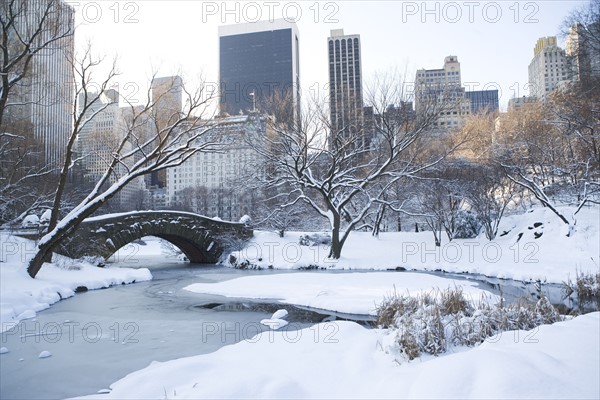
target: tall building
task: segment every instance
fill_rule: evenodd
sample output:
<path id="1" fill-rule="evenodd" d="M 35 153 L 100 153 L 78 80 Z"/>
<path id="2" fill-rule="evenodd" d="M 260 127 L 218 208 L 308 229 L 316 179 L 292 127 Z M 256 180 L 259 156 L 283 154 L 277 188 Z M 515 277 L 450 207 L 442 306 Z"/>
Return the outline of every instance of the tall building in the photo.
<path id="1" fill-rule="evenodd" d="M 280 119 L 299 118 L 300 112 L 300 91 L 299 34 L 296 25 L 283 19 L 222 26 L 219 27 L 220 93 L 220 110 L 222 114 L 236 115 L 258 110 L 272 114 Z"/>
<path id="2" fill-rule="evenodd" d="M 498 90 L 482 90 L 478 91 L 466 91 L 465 96 L 470 100 L 471 110 L 471 114 L 478 114 L 483 113 L 487 114 L 499 112 L 499 101 Z"/>
<path id="3" fill-rule="evenodd" d="M 569 71 L 565 52 L 562 48 L 558 47 L 556 37 L 544 37 L 537 40 L 534 50 L 534 56 L 529 65 L 528 71 L 529 75 L 529 86 L 530 96 L 543 100 L 545 99 L 547 95 L 558 87 L 560 83 L 569 79 Z"/>
<path id="4" fill-rule="evenodd" d="M 461 76 L 460 63 L 456 56 L 446 56 L 444 62 L 444 66 L 440 69 L 420 69 L 416 71 L 415 88 L 415 110 L 418 118 L 430 116 L 435 116 L 434 129 L 443 131 L 459 127 L 470 113 L 471 108 L 469 99 L 465 95 L 465 90 L 461 84 Z"/>
<path id="5" fill-rule="evenodd" d="M 70 61 L 74 52 L 74 9 L 61 0 L 24 0 L 16 3 L 20 11 L 14 22 L 13 29 L 8 31 L 9 52 L 22 46 L 22 41 L 28 42 L 38 29 L 37 37 L 29 51 L 37 50 L 34 46 L 46 46 L 34 54 L 24 78 L 10 91 L 3 124 L 17 126 L 27 126 L 35 141 L 41 148 L 42 158 L 39 165 L 46 165 L 52 168 L 60 168 L 64 159 L 66 145 L 72 129 L 74 94 L 74 80 L 73 71 Z"/>
<path id="6" fill-rule="evenodd" d="M 177 76 L 154 78 L 151 84 L 151 90 L 153 102 L 152 113 L 154 121 L 154 134 L 169 131 L 171 125 L 181 118 L 183 107 L 182 101 L 183 83 L 181 77 Z M 151 174 L 147 183 L 150 186 L 162 188 L 166 183 L 166 170 L 161 170 Z"/>
<path id="7" fill-rule="evenodd" d="M 329 93 L 331 133 L 330 146 L 339 136 L 354 137 L 363 129 L 364 123 L 362 89 L 362 71 L 360 35 L 344 35 L 343 29 L 331 30 L 328 40 L 329 84 Z M 357 144 L 362 147 L 367 143 Z"/>
<path id="8" fill-rule="evenodd" d="M 181 117 L 183 107 L 182 100 L 183 83 L 181 77 L 177 76 L 164 77 L 156 78 L 152 81 L 151 86 L 152 98 L 154 102 L 153 113 L 157 121 L 157 128 L 161 130 L 166 128 Z"/>
<path id="9" fill-rule="evenodd" d="M 569 79 L 576 81 L 585 81 L 600 76 L 600 21 L 587 26 L 577 23 L 570 28 L 565 41 L 565 52 L 568 62 L 568 71 Z"/>
<path id="10" fill-rule="evenodd" d="M 91 106 L 86 112 L 85 118 L 93 116 L 82 128 L 78 136 L 77 146 L 78 160 L 85 180 L 90 183 L 96 183 L 105 173 L 119 144 L 128 132 L 130 127 L 128 119 L 132 111 L 130 107 L 119 107 L 119 93 L 115 90 L 109 89 L 100 95 L 100 99 Z M 111 204 L 121 210 L 130 210 L 135 209 L 141 193 L 145 191 L 144 179 L 140 177 L 127 185 L 111 199 Z M 126 171 L 126 165 L 119 164 L 108 180 L 108 184 L 114 184 Z M 133 150 L 132 140 L 122 149 L 122 153 Z M 79 102 L 80 112 L 83 105 L 84 94 L 81 92 Z M 89 93 L 88 98 L 98 96 L 94 93 Z M 126 161 L 133 164 L 136 160 L 130 159 Z"/>

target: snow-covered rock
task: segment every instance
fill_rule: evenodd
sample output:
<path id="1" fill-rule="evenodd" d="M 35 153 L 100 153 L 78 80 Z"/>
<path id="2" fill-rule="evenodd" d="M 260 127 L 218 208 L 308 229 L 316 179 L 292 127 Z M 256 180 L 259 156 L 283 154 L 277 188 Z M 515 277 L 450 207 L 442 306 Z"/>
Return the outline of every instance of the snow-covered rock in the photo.
<path id="1" fill-rule="evenodd" d="M 42 224 L 46 224 L 50 222 L 52 212 L 50 209 L 46 209 L 40 218 L 40 223 Z"/>
<path id="2" fill-rule="evenodd" d="M 8 348 L 6 347 L 1 347 L 0 350 L 0 354 L 5 354 L 9 352 Z"/>
<path id="3" fill-rule="evenodd" d="M 40 220 L 36 215 L 32 214 L 27 216 L 22 220 L 21 227 L 26 228 L 35 227 L 39 226 L 40 222 Z"/>
<path id="4" fill-rule="evenodd" d="M 285 309 L 281 309 L 279 310 L 278 310 L 274 313 L 273 314 L 271 318 L 274 319 L 283 319 L 287 317 L 288 315 L 288 311 Z"/>
<path id="5" fill-rule="evenodd" d="M 42 359 L 51 357 L 52 355 L 52 353 L 46 350 L 43 350 L 38 356 L 38 358 Z"/>

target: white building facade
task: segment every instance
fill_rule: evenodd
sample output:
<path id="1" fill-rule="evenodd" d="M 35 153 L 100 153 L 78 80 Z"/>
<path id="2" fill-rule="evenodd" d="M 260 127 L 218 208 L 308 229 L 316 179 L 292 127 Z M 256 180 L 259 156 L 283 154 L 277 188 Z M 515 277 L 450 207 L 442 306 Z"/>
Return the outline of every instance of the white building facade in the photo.
<path id="1" fill-rule="evenodd" d="M 570 79 L 570 74 L 565 51 L 557 45 L 556 37 L 544 37 L 537 40 L 534 50 L 534 56 L 529 65 L 528 71 L 529 79 L 529 88 L 530 96 L 541 100 L 545 100 L 547 95 L 559 87 L 561 83 Z"/>
<path id="2" fill-rule="evenodd" d="M 209 134 L 212 138 L 219 138 L 225 145 L 223 150 L 218 152 L 201 152 L 197 153 L 181 165 L 167 170 L 167 195 L 169 207 L 183 209 L 211 217 L 218 217 L 225 220 L 237 221 L 241 216 L 252 213 L 252 204 L 258 197 L 258 193 L 247 188 L 239 189 L 262 173 L 261 168 L 256 162 L 258 156 L 254 147 L 260 143 L 249 144 L 248 140 L 259 140 L 267 133 L 267 118 L 256 113 L 253 114 L 219 118 L 206 122 L 201 129 L 214 125 Z"/>
<path id="3" fill-rule="evenodd" d="M 469 100 L 465 95 L 465 90 L 462 86 L 461 81 L 461 72 L 460 63 L 457 56 L 446 56 L 444 62 L 444 66 L 440 69 L 420 69 L 416 71 L 415 86 L 415 110 L 418 118 L 431 114 L 437 114 L 436 120 L 433 124 L 435 128 L 442 131 L 451 129 L 458 128 L 470 114 L 471 105 Z"/>

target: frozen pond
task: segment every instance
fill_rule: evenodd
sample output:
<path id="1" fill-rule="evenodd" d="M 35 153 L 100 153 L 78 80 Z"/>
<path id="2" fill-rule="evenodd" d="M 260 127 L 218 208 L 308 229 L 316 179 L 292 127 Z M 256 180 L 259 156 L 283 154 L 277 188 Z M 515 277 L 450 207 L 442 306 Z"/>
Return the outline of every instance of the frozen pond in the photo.
<path id="1" fill-rule="evenodd" d="M 182 263 L 152 268 L 153 281 L 82 293 L 54 305 L 48 310 L 39 313 L 36 319 L 25 321 L 12 330 L 2 334 L 0 347 L 6 347 L 11 351 L 1 356 L 0 381 L 0 399 L 23 399 L 60 398 L 95 393 L 132 371 L 145 367 L 154 360 L 163 361 L 187 356 L 212 352 L 224 345 L 250 338 L 264 328 L 258 321 L 271 316 L 268 309 L 263 311 L 236 307 L 234 313 L 226 307 L 199 307 L 197 305 L 223 303 L 219 296 L 200 295 L 181 290 L 184 286 L 197 282 L 212 282 L 230 279 L 242 275 L 271 273 L 262 271 L 241 271 L 213 266 L 189 267 Z M 42 360 L 37 356 L 43 351 L 49 351 L 53 356 Z M 309 323 L 296 323 L 297 327 L 307 327 Z"/>

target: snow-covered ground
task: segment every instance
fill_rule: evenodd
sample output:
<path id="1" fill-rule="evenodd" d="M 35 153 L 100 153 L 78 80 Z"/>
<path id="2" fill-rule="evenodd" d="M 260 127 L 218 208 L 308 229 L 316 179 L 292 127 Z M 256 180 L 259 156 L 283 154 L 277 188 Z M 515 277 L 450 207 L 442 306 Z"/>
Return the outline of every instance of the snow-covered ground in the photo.
<path id="1" fill-rule="evenodd" d="M 326 322 L 300 331 L 269 331 L 236 344 L 224 347 L 214 353 L 151 364 L 146 368 L 128 375 L 111 386 L 112 392 L 88 397 L 97 399 L 160 398 L 176 399 L 205 398 L 494 398 L 553 398 L 596 399 L 600 397 L 600 367 L 599 358 L 600 313 L 593 313 L 565 322 L 542 326 L 532 331 L 512 331 L 490 338 L 482 346 L 437 357 L 427 357 L 398 365 L 391 354 L 385 353 L 385 331 L 366 329 L 352 322 Z"/>
<path id="2" fill-rule="evenodd" d="M 28 260 L 35 254 L 35 243 L 29 240 L 0 233 L 0 332 L 6 331 L 21 320 L 35 317 L 37 312 L 45 309 L 59 300 L 73 296 L 77 287 L 84 287 L 88 289 L 95 289 L 108 287 L 112 285 L 144 281 L 152 279 L 151 273 L 146 269 L 114 268 L 100 268 L 81 262 L 76 262 L 65 257 L 55 256 L 53 264 L 45 264 L 36 277 L 32 279 L 27 273 L 26 268 Z"/>
<path id="3" fill-rule="evenodd" d="M 454 348 L 439 357 L 427 356 L 399 364 L 392 331 L 368 329 L 352 322 L 336 321 L 318 324 L 304 330 L 294 330 L 297 325 L 292 323 L 224 347 L 213 353 L 151 364 L 146 368 L 130 374 L 112 385 L 110 393 L 93 395 L 89 398 L 401 398 L 600 398 L 600 313 L 593 313 L 552 325 L 545 325 L 531 331 L 505 332 L 474 348 Z M 409 269 L 469 272 L 514 279 L 559 282 L 575 277 L 576 271 L 597 272 L 599 268 L 600 240 L 599 234 L 600 216 L 598 207 L 581 211 L 575 236 L 566 238 L 567 227 L 546 209 L 504 219 L 497 240 L 490 242 L 483 238 L 443 242 L 441 248 L 434 248 L 432 232 L 412 233 L 385 233 L 375 239 L 367 233 L 353 233 L 344 247 L 343 258 L 333 263 L 327 260 L 327 246 L 302 246 L 298 244 L 300 233 L 289 233 L 283 240 L 268 232 L 255 232 L 255 238 L 241 251 L 234 254 L 241 261 L 247 260 L 256 266 L 289 269 L 314 266 L 336 269 L 387 269 L 401 267 Z M 197 283 L 186 287 L 190 291 L 237 297 L 277 299 L 285 303 L 358 314 L 373 314 L 377 303 L 391 293 L 406 294 L 460 286 L 470 298 L 479 299 L 485 292 L 472 282 L 416 273 L 379 272 L 336 273 L 308 272 L 303 273 L 247 276 L 217 283 Z M 151 279 L 148 269 L 98 268 L 61 257 L 53 264 L 44 266 L 35 281 L 26 274 L 26 262 L 35 250 L 32 241 L 0 235 L 0 321 L 4 330 L 21 319 L 34 317 L 36 312 L 63 298 L 72 296 L 78 286 L 90 289 Z M 123 248 L 114 258 L 122 265 L 143 266 L 145 257 L 153 258 L 162 250 L 156 240 Z M 211 331 L 202 334 L 223 335 L 227 332 Z"/>
<path id="4" fill-rule="evenodd" d="M 260 299 L 275 299 L 285 303 L 351 314 L 376 315 L 376 307 L 385 297 L 396 293 L 400 295 L 417 295 L 423 292 L 430 292 L 434 289 L 444 290 L 448 288 L 460 287 L 467 298 L 477 301 L 483 298 L 493 302 L 499 299 L 489 292 L 478 288 L 477 283 L 463 280 L 455 280 L 421 273 L 399 272 L 364 272 L 331 274 L 325 273 L 306 272 L 299 274 L 281 274 L 262 276 L 248 276 L 216 283 L 197 283 L 183 288 L 192 292 L 221 295 L 229 297 Z"/>
<path id="5" fill-rule="evenodd" d="M 232 253 L 239 263 L 247 260 L 253 267 L 284 269 L 315 267 L 334 269 L 394 269 L 400 267 L 419 270 L 444 270 L 450 272 L 467 272 L 526 281 L 537 280 L 558 283 L 575 278 L 577 271 L 595 273 L 600 271 L 600 207 L 582 209 L 578 215 L 577 232 L 571 237 L 567 237 L 568 226 L 562 222 L 548 209 L 538 208 L 524 214 L 505 217 L 502 221 L 497 239 L 489 241 L 484 237 L 473 239 L 455 239 L 450 243 L 444 235 L 441 247 L 435 247 L 432 232 L 421 232 L 381 233 L 378 239 L 365 232 L 352 232 L 343 248 L 341 260 L 328 260 L 328 246 L 320 245 L 311 247 L 299 245 L 300 232 L 288 232 L 283 239 L 271 232 L 255 231 L 254 238 L 243 250 Z"/>

